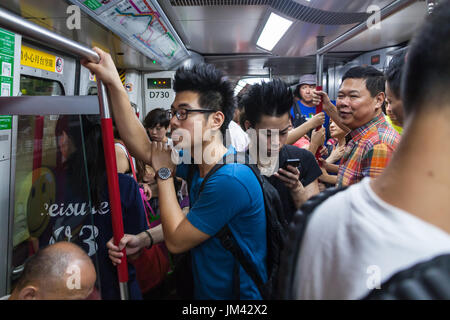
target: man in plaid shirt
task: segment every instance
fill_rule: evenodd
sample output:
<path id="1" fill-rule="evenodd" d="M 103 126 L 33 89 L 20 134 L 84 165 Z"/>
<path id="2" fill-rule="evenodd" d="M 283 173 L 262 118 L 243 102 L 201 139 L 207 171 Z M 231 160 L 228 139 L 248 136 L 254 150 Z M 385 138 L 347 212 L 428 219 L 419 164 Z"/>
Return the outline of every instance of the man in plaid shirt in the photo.
<path id="1" fill-rule="evenodd" d="M 322 91 L 314 92 L 314 99 L 317 104 L 322 96 L 324 109 L 333 119 L 337 118 L 336 124 L 349 132 L 346 137 L 347 145 L 340 163 L 337 181 L 337 187 L 351 185 L 361 181 L 365 176 L 374 177 L 380 175 L 389 162 L 400 140 L 400 136 L 386 120 L 382 111 L 382 106 L 385 100 L 385 85 L 383 73 L 372 67 L 353 67 L 344 74 L 336 103 L 337 110 L 331 103 L 326 93 Z"/>

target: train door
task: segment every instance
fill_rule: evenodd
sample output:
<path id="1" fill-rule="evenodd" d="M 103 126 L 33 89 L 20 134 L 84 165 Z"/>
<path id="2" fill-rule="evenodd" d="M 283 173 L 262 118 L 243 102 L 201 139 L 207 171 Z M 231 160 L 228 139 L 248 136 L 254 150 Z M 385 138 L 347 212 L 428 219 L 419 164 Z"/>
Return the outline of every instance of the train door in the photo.
<path id="1" fill-rule="evenodd" d="M 89 195 L 89 182 L 87 178 L 86 162 L 81 155 L 86 154 L 80 114 L 87 112 L 77 100 L 61 100 L 62 105 L 58 103 L 57 96 L 73 96 L 75 91 L 76 59 L 39 48 L 25 42 L 22 46 L 20 74 L 20 96 L 34 96 L 32 106 L 25 100 L 14 109 L 16 121 L 15 133 L 12 143 L 12 157 L 14 164 L 11 168 L 11 184 L 13 204 L 10 209 L 10 221 L 7 294 L 13 290 L 15 282 L 20 275 L 28 258 L 47 245 L 60 241 L 74 242 L 84 249 L 93 258 L 97 271 L 97 282 L 100 276 L 95 256 L 97 249 L 96 238 L 99 233 L 93 222 L 92 216 L 95 212 L 91 207 Z M 98 106 L 96 102 L 92 113 L 98 113 Z M 71 163 L 78 166 L 70 168 Z M 72 161 L 75 157 L 81 161 Z"/>
<path id="2" fill-rule="evenodd" d="M 2 254 L 0 256 L 0 296 L 6 294 L 8 279 L 7 275 L 8 271 L 8 254 L 9 240 L 8 236 L 10 227 L 10 215 L 12 203 L 10 199 L 12 193 L 10 172 L 14 165 L 14 153 L 11 148 L 14 135 L 15 123 L 17 123 L 17 118 L 0 111 L 0 176 L 2 180 L 0 184 L 0 251 Z M 2 98 L 17 95 L 19 91 L 20 67 L 20 56 L 21 36 L 0 28 L 0 94 Z"/>

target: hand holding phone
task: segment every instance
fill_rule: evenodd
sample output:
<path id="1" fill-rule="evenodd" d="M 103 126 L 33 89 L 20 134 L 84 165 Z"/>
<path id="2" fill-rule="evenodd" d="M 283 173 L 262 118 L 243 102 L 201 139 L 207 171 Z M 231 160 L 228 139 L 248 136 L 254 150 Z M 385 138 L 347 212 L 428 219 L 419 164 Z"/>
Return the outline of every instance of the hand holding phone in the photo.
<path id="1" fill-rule="evenodd" d="M 289 160 L 288 158 L 283 166 L 283 169 L 287 169 L 287 166 L 290 165 L 294 167 L 294 168 L 298 168 L 300 165 L 300 159 L 297 158 L 293 159 L 295 158 L 290 158 Z"/>
<path id="2" fill-rule="evenodd" d="M 300 168 L 299 170 L 300 163 L 300 159 L 287 159 L 283 166 L 279 171 L 274 174 L 277 178 L 284 182 L 287 188 L 291 189 L 293 190 L 297 188 L 300 183 L 301 185 L 300 179 L 299 181 L 300 173 Z M 288 168 L 288 165 L 292 166 L 294 168 Z"/>

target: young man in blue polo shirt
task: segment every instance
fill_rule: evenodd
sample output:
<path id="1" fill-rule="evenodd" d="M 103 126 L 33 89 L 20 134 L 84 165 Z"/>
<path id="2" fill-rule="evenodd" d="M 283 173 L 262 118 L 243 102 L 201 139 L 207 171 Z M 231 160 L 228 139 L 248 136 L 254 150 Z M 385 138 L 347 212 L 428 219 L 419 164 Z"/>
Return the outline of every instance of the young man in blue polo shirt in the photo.
<path id="1" fill-rule="evenodd" d="M 161 216 L 164 239 L 161 233 L 151 229 L 138 235 L 125 235 L 118 247 L 109 242 L 110 256 L 114 263 L 120 262 L 120 249 L 126 246 L 128 255 L 136 254 L 142 248 L 164 240 L 169 250 L 174 253 L 181 253 L 191 250 L 194 287 L 194 295 L 196 299 L 262 299 L 255 284 L 239 264 L 230 252 L 225 249 L 215 235 L 223 226 L 228 225 L 246 257 L 256 265 L 263 281 L 267 280 L 266 261 L 267 252 L 266 235 L 266 221 L 263 194 L 257 179 L 249 167 L 242 164 L 227 164 L 209 178 L 200 195 L 199 189 L 205 176 L 226 154 L 235 153 L 233 146 L 228 149 L 222 144 L 226 129 L 233 116 L 235 103 L 231 84 L 223 78 L 223 74 L 211 65 L 198 65 L 190 69 L 180 68 L 175 75 L 174 88 L 176 96 L 169 113 L 170 122 L 174 144 L 183 150 L 183 163 L 177 166 L 173 163 L 171 150 L 160 142 L 150 142 L 144 129 L 134 114 L 125 91 L 110 56 L 102 51 L 95 48 L 101 58 L 100 64 L 82 62 L 107 86 L 111 99 L 113 112 L 119 132 L 131 154 L 152 166 L 157 173 Z M 186 217 L 178 203 L 172 179 L 174 174 L 186 180 L 191 166 L 193 170 L 193 177 L 190 189 L 191 208 Z M 239 297 L 233 289 L 234 269 L 239 266 Z M 191 159 L 189 152 L 193 157 L 193 164 L 188 163 Z"/>

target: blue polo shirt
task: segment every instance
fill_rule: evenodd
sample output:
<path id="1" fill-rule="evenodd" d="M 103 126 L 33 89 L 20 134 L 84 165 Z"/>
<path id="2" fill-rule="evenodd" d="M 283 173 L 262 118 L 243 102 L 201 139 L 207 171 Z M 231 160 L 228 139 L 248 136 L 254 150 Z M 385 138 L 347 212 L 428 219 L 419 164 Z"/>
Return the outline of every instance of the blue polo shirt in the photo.
<path id="1" fill-rule="evenodd" d="M 199 197 L 199 190 L 203 180 L 199 175 L 198 167 L 196 166 L 190 191 L 191 208 L 187 216 L 188 220 L 195 227 L 212 237 L 191 250 L 195 299 L 234 299 L 233 292 L 233 269 L 237 262 L 231 253 L 225 249 L 214 235 L 227 223 L 238 244 L 249 260 L 253 262 L 264 282 L 267 281 L 266 260 L 267 253 L 266 234 L 266 220 L 263 195 L 258 181 L 251 169 L 244 165 L 235 163 L 225 165 L 209 178 L 202 192 Z M 262 299 L 259 291 L 254 283 L 240 265 L 240 299 Z M 182 164 L 177 167 L 177 176 L 187 180 L 189 165 Z M 227 154 L 236 152 L 234 148 L 230 147 Z"/>
<path id="2" fill-rule="evenodd" d="M 313 117 L 316 113 L 316 106 L 311 107 L 303 105 L 300 100 L 297 103 L 299 107 L 303 120 L 306 121 Z M 324 112 L 325 114 L 325 121 L 323 125 L 326 129 L 326 134 L 328 138 L 329 136 L 329 126 L 330 118 L 326 112 Z M 296 106 L 292 107 L 290 112 L 292 119 L 296 119 L 295 113 L 294 109 L 295 107 Z M 331 101 L 332 102 L 335 106 L 335 101 Z"/>

